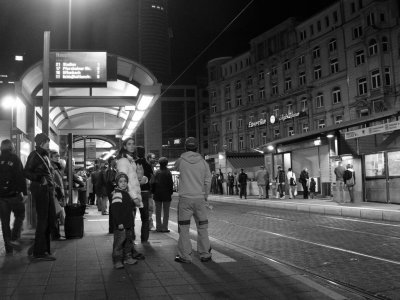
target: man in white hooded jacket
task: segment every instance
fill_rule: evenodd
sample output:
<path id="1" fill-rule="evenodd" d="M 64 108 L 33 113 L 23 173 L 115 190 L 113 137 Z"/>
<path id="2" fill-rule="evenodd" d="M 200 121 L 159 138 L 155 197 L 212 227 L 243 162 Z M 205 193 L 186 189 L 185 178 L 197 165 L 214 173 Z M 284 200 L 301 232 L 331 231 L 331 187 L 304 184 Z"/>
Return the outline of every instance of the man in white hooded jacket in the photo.
<path id="1" fill-rule="evenodd" d="M 191 263 L 192 246 L 190 240 L 189 232 L 190 226 L 190 220 L 193 215 L 197 228 L 197 249 L 201 262 L 206 262 L 211 260 L 211 248 L 208 233 L 208 221 L 206 207 L 206 203 L 208 199 L 208 194 L 211 184 L 211 175 L 209 167 L 207 163 L 199 153 L 197 153 L 198 144 L 196 139 L 192 137 L 188 137 L 185 142 L 185 148 L 187 152 L 183 153 L 179 159 L 175 162 L 175 169 L 180 172 L 179 191 L 178 218 L 179 233 L 178 248 L 178 254 L 174 260 L 182 263 Z"/>

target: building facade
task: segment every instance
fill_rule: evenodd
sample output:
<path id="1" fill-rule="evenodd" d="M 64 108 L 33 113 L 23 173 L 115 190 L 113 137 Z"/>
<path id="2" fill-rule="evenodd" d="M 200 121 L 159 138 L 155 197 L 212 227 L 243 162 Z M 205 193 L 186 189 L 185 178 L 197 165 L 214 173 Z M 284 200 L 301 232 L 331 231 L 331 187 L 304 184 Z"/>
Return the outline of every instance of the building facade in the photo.
<path id="1" fill-rule="evenodd" d="M 319 191 L 324 195 L 330 195 L 334 178 L 333 171 L 339 160 L 352 164 L 361 181 L 356 185 L 356 199 L 360 200 L 400 203 L 400 197 L 396 187 L 399 174 L 390 167 L 400 155 L 399 149 L 397 124 L 400 105 L 399 100 L 400 44 L 399 7 L 397 1 L 348 0 L 337 2 L 304 21 L 298 22 L 291 18 L 251 40 L 249 51 L 237 57 L 214 59 L 208 63 L 210 106 L 209 142 L 211 151 L 216 154 L 222 151 L 247 152 L 256 150 L 264 153 L 266 166 L 274 178 L 278 164 L 286 170 L 291 166 L 298 175 L 303 168 L 308 168 L 312 177 L 317 179 Z"/>

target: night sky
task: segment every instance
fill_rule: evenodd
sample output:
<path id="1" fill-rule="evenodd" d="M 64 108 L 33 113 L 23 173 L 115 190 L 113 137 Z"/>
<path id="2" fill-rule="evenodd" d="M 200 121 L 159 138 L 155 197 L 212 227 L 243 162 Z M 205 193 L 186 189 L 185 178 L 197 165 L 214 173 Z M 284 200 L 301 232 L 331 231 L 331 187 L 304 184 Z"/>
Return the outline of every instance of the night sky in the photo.
<path id="1" fill-rule="evenodd" d="M 67 0 L 0 0 L 0 62 L 4 61 L 4 57 L 14 52 L 21 52 L 26 54 L 24 69 L 41 59 L 43 44 L 43 30 L 50 30 L 52 37 L 52 46 L 65 49 L 67 44 Z M 175 79 L 182 72 L 239 13 L 252 0 L 169 0 L 169 19 L 173 34 L 172 45 L 172 68 Z M 300 20 L 307 18 L 334 2 L 333 0 L 281 1 L 254 0 L 246 10 L 235 21 L 227 30 L 197 61 L 184 75 L 178 82 L 195 83 L 195 76 L 201 73 L 205 75 L 207 61 L 214 58 L 224 56 L 235 56 L 249 50 L 249 41 L 253 38 L 290 17 L 296 17 Z M 88 14 L 86 18 L 96 18 L 96 10 L 106 0 L 85 0 L 86 3 L 97 1 L 98 5 L 89 10 L 81 10 Z M 117 4 L 119 0 L 107 0 Z M 4 62 L 0 66 L 0 73 L 4 67 Z M 77 5 L 80 0 L 71 0 Z M 73 29 L 73 36 L 77 34 Z M 18 5 L 24 3 L 28 5 Z"/>

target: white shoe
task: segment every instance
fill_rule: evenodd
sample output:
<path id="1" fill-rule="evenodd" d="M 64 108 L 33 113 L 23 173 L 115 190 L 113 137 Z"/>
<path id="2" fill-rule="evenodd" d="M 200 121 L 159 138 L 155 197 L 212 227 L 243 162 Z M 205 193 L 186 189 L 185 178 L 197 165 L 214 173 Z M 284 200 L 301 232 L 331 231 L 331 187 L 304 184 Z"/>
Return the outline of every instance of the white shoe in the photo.
<path id="1" fill-rule="evenodd" d="M 123 266 L 122 262 L 118 261 L 119 262 L 114 263 L 114 268 L 116 269 L 120 269 L 124 268 L 124 264 Z"/>

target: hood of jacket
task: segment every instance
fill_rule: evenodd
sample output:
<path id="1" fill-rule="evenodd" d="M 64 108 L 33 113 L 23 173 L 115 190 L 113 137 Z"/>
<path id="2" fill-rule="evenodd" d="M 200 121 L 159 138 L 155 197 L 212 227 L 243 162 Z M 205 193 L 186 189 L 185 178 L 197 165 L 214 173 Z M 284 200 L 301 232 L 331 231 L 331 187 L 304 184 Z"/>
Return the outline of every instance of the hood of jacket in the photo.
<path id="1" fill-rule="evenodd" d="M 191 164 L 195 164 L 198 163 L 203 160 L 203 158 L 200 153 L 189 151 L 184 153 L 181 156 L 182 159 Z"/>

